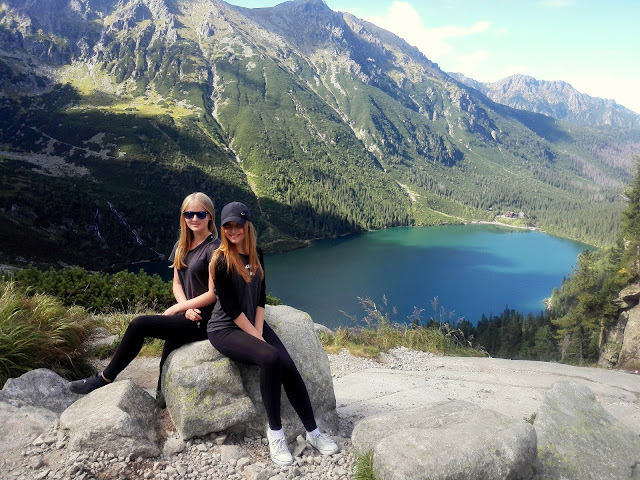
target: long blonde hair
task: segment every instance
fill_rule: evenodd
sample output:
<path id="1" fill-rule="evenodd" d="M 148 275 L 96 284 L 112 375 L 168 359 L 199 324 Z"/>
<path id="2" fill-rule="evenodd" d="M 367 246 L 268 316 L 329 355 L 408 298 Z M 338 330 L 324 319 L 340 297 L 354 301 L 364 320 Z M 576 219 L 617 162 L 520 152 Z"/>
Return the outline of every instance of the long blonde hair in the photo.
<path id="1" fill-rule="evenodd" d="M 179 269 L 187 267 L 184 259 L 191 248 L 194 237 L 193 232 L 188 228 L 183 213 L 190 202 L 198 203 L 209 213 L 210 217 L 208 224 L 208 229 L 213 235 L 214 241 L 218 236 L 218 232 L 215 225 L 215 211 L 213 203 L 209 196 L 201 192 L 194 192 L 186 197 L 183 201 L 180 210 L 180 235 L 173 263 L 170 267 Z"/>
<path id="2" fill-rule="evenodd" d="M 247 221 L 243 227 L 244 231 L 244 236 L 243 251 L 248 252 L 250 271 L 245 268 L 245 264 L 242 260 L 234 245 L 228 241 L 226 235 L 221 235 L 221 244 L 215 252 L 210 264 L 210 274 L 215 283 L 215 266 L 217 261 L 225 261 L 228 274 L 235 272 L 242 276 L 246 283 L 250 283 L 251 279 L 251 274 L 263 276 L 264 272 L 260 263 L 257 251 L 257 239 L 255 229 L 251 221 Z"/>

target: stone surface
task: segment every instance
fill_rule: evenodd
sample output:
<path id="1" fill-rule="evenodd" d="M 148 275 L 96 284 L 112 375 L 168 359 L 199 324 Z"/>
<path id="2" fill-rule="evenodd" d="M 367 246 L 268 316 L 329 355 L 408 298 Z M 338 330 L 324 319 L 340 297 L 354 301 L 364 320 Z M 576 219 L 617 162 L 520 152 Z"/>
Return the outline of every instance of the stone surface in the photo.
<path id="1" fill-rule="evenodd" d="M 127 380 L 107 385 L 94 391 L 80 399 L 64 411 L 60 418 L 61 428 L 69 433 L 69 445 L 72 450 L 101 450 L 123 456 L 141 456 L 146 457 L 157 456 L 160 452 L 156 442 L 155 424 L 157 407 L 154 399 L 131 380 Z"/>
<path id="2" fill-rule="evenodd" d="M 165 441 L 162 451 L 163 457 L 167 458 L 172 456 L 183 451 L 187 445 L 181 438 L 171 437 Z"/>
<path id="3" fill-rule="evenodd" d="M 465 400 L 481 407 L 491 409 L 517 420 L 531 417 L 537 410 L 554 383 L 561 380 L 570 379 L 589 387 L 606 410 L 640 436 L 640 375 L 614 370 L 566 365 L 557 363 L 483 358 L 446 357 L 423 355 L 418 366 L 410 358 L 421 356 L 420 352 L 411 352 L 400 357 L 408 356 L 407 360 L 395 361 L 395 351 L 383 356 L 383 363 L 352 357 L 345 358 L 341 369 L 349 368 L 341 377 L 333 379 L 338 404 L 337 411 L 343 422 L 355 422 L 369 415 L 386 412 L 392 409 L 405 409 L 451 399 Z M 387 368 L 387 357 L 391 357 L 392 368 Z"/>
<path id="4" fill-rule="evenodd" d="M 597 402 L 594 394 L 589 388 L 575 382 L 562 381 L 554 384 L 537 413 L 534 425 L 538 436 L 538 471 L 540 478 L 554 480 L 607 480 L 640 479 L 640 438 L 612 416 Z"/>
<path id="5" fill-rule="evenodd" d="M 180 435 L 185 439 L 234 428 L 255 433 L 262 433 L 266 424 L 266 416 L 262 402 L 258 367 L 235 363 L 217 352 L 207 340 L 183 346 L 170 355 L 163 370 L 163 388 L 168 410 Z M 287 306 L 266 306 L 265 319 L 278 335 L 294 360 L 307 386 L 318 425 L 327 432 L 333 432 L 337 427 L 338 419 L 335 409 L 335 398 L 328 357 L 314 332 L 314 326 L 308 314 Z M 283 391 L 282 398 L 282 414 L 283 426 L 289 435 L 294 435 L 302 430 L 302 425 Z"/>
<path id="6" fill-rule="evenodd" d="M 617 366 L 624 339 L 624 333 L 629 317 L 629 310 L 624 310 L 619 315 L 617 321 L 613 324 L 605 328 L 603 336 L 603 344 L 601 347 L 598 362 L 598 367 L 613 368 Z"/>
<path id="7" fill-rule="evenodd" d="M 256 417 L 256 411 L 251 400 L 245 391 L 238 368 L 233 362 L 215 350 L 208 340 L 185 345 L 170 355 L 163 370 L 163 392 L 168 410 L 179 434 L 185 439 L 221 431 L 250 421 Z"/>
<path id="8" fill-rule="evenodd" d="M 9 455 L 25 446 L 30 444 L 37 438 L 54 422 L 58 420 L 60 413 L 75 401 L 79 396 L 66 392 L 67 381 L 52 371 L 45 369 L 37 369 L 26 373 L 17 378 L 12 378 L 7 381 L 0 393 L 0 450 Z"/>
<path id="9" fill-rule="evenodd" d="M 16 451 L 22 449 L 25 445 L 29 445 L 37 438 L 54 422 L 58 419 L 58 415 L 50 410 L 36 407 L 25 406 L 20 408 L 5 402 L 0 402 L 0 452 L 7 456 L 16 455 Z"/>
<path id="10" fill-rule="evenodd" d="M 355 451 L 361 454 L 373 451 L 373 471 L 380 480 L 431 479 L 522 479 L 531 478 L 536 454 L 536 435 L 532 425 L 524 421 L 515 421 L 492 410 L 484 409 L 470 403 L 461 401 L 448 401 L 411 409 L 399 410 L 366 418 L 357 424 L 353 431 L 352 440 Z"/>
<path id="11" fill-rule="evenodd" d="M 618 367 L 640 369 L 640 305 L 638 305 L 628 311 L 628 317 L 624 331 L 624 337 L 618 360 Z"/>
<path id="12" fill-rule="evenodd" d="M 43 368 L 30 371 L 17 378 L 12 378 L 7 381 L 0 393 L 0 402 L 4 402 L 9 403 L 17 407 L 30 406 L 46 409 L 58 414 L 60 414 L 81 396 L 66 391 L 68 382 L 53 371 Z"/>
<path id="13" fill-rule="evenodd" d="M 225 463 L 233 463 L 235 465 L 238 460 L 244 457 L 246 457 L 247 453 L 246 449 L 241 446 L 237 445 L 222 445 L 220 448 L 221 460 Z"/>
<path id="14" fill-rule="evenodd" d="M 551 363 L 482 358 L 444 357 L 397 347 L 376 360 L 353 356 L 344 351 L 328 355 L 335 384 L 342 440 L 334 437 L 340 446 L 341 452 L 328 458 L 309 447 L 305 448 L 292 466 L 276 468 L 269 459 L 264 431 L 260 436 L 242 437 L 225 431 L 184 443 L 184 450 L 169 456 L 141 459 L 129 458 L 97 449 L 83 451 L 71 450 L 66 436 L 54 420 L 44 432 L 41 425 L 17 451 L 0 448 L 0 470 L 8 479 L 29 480 L 49 470 L 47 478 L 89 479 L 154 478 L 169 480 L 195 477 L 196 472 L 207 478 L 243 479 L 281 477 L 288 479 L 347 480 L 351 478 L 355 459 L 349 438 L 355 421 L 373 414 L 430 404 L 451 399 L 463 399 L 482 407 L 496 410 L 519 422 L 535 413 L 556 380 L 569 378 L 590 388 L 604 408 L 636 433 L 640 435 L 640 376 L 624 372 Z M 136 378 L 155 386 L 158 360 L 141 357 L 133 361 L 130 367 Z M 249 454 L 234 465 L 221 461 L 221 444 L 241 445 Z M 158 424 L 163 436 L 178 436 L 165 409 L 158 413 Z M 24 410 L 4 403 L 10 408 L 16 423 L 5 430 L 0 427 L 0 435 L 8 431 L 13 439 L 23 424 L 19 416 Z M 46 423 L 55 418 L 54 412 L 38 409 L 50 415 Z M 298 448 L 299 442 L 290 443 L 291 450 Z M 187 471 L 185 477 L 179 477 L 179 471 Z M 53 438 L 57 438 L 57 443 L 47 443 Z M 245 466 L 247 457 L 252 462 Z"/>
<path id="15" fill-rule="evenodd" d="M 613 300 L 614 305 L 618 306 L 620 308 L 629 308 L 634 306 L 638 304 L 638 300 L 640 297 L 640 286 L 634 284 L 627 287 L 622 290 L 619 294 L 617 298 Z"/>

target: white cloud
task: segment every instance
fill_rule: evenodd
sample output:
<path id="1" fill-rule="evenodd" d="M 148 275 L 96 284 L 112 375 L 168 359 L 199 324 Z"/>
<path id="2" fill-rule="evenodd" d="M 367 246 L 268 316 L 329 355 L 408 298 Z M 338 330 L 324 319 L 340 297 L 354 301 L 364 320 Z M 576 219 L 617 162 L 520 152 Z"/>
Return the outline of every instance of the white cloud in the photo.
<path id="1" fill-rule="evenodd" d="M 426 28 L 419 14 L 409 2 L 394 1 L 386 16 L 371 16 L 364 19 L 394 33 L 402 38 L 410 44 L 416 47 L 430 59 L 436 62 L 443 57 L 455 54 L 453 47 L 445 40 L 452 38 L 458 38 L 488 32 L 491 24 L 487 21 L 480 21 L 468 27 L 464 27 L 452 25 L 433 28 Z M 478 52 L 476 62 L 482 54 Z"/>

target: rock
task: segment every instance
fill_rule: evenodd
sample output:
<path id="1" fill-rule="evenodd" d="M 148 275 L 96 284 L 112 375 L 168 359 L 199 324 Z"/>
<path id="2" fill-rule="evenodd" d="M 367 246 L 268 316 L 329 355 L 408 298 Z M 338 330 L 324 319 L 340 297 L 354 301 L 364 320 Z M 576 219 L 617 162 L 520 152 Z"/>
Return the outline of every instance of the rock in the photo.
<path id="1" fill-rule="evenodd" d="M 186 445 L 184 441 L 180 438 L 176 438 L 170 437 L 166 441 L 163 447 L 162 453 L 165 458 L 171 457 L 171 456 L 181 452 L 185 449 Z"/>
<path id="2" fill-rule="evenodd" d="M 26 373 L 19 377 L 8 379 L 0 393 L 0 451 L 9 456 L 15 451 L 19 450 L 28 445 L 44 433 L 51 424 L 58 420 L 60 413 L 75 401 L 78 397 L 67 392 L 66 387 L 68 382 L 52 371 L 45 369 L 37 369 Z"/>
<path id="3" fill-rule="evenodd" d="M 0 402 L 0 451 L 7 455 L 12 455 L 12 452 L 18 451 L 30 444 L 40 435 L 45 432 L 50 425 L 58 419 L 58 415 L 51 411 L 42 408 L 34 407 L 24 407 L 20 408 L 5 402 Z"/>
<path id="4" fill-rule="evenodd" d="M 464 401 L 446 401 L 420 407 L 386 413 L 365 418 L 355 426 L 352 436 L 354 450 L 360 455 L 373 451 L 373 472 L 380 480 L 421 479 L 428 473 L 429 479 L 517 479 L 531 478 L 536 452 L 536 435 L 533 426 L 523 421 L 516 421 L 491 410 L 485 409 Z"/>
<path id="5" fill-rule="evenodd" d="M 238 459 L 236 463 L 236 470 L 241 472 L 244 468 L 252 463 L 251 459 L 248 457 L 243 457 L 239 459 Z"/>
<path id="6" fill-rule="evenodd" d="M 314 331 L 316 334 L 325 333 L 333 333 L 331 329 L 325 326 L 325 325 L 314 323 L 313 325 Z"/>
<path id="7" fill-rule="evenodd" d="M 69 448 L 76 450 L 86 449 L 98 451 L 102 450 L 118 456 L 137 456 L 150 457 L 159 455 L 160 451 L 156 443 L 155 423 L 157 410 L 155 400 L 131 380 L 123 380 L 106 386 L 94 391 L 77 401 L 63 412 L 60 418 L 60 428 L 69 431 Z"/>
<path id="8" fill-rule="evenodd" d="M 247 450 L 241 446 L 237 445 L 224 445 L 220 447 L 221 461 L 224 463 L 232 463 L 235 465 L 238 460 L 242 458 L 247 456 Z"/>
<path id="9" fill-rule="evenodd" d="M 296 439 L 296 443 L 293 448 L 292 455 L 294 457 L 299 457 L 302 455 L 303 451 L 307 449 L 307 448 L 311 449 L 312 448 L 308 443 L 302 436 L 298 436 Z"/>
<path id="10" fill-rule="evenodd" d="M 42 368 L 29 371 L 17 378 L 9 378 L 0 392 L 0 402 L 5 402 L 13 405 L 17 407 L 30 406 L 47 409 L 59 415 L 81 396 L 67 392 L 67 387 L 68 381 L 52 371 L 47 369 Z"/>
<path id="11" fill-rule="evenodd" d="M 162 387 L 168 411 L 179 434 L 185 439 L 225 430 L 229 428 L 249 421 L 257 415 L 252 402 L 244 389 L 238 367 L 226 357 L 215 350 L 208 340 L 187 344 L 173 352 L 168 358 L 162 373 L 163 377 Z"/>
<path id="12" fill-rule="evenodd" d="M 594 394 L 588 387 L 574 382 L 561 381 L 553 384 L 538 411 L 534 423 L 538 439 L 538 472 L 540 478 L 552 480 L 603 480 L 640 479 L 640 438 L 606 411 L 596 400 Z"/>
<path id="13" fill-rule="evenodd" d="M 336 411 L 336 402 L 328 357 L 314 331 L 314 323 L 307 313 L 285 305 L 274 306 L 266 305 L 265 319 L 277 334 L 289 352 L 301 375 L 308 390 L 317 423 L 321 430 L 331 433 L 337 432 L 338 418 Z M 259 369 L 253 366 L 238 364 L 245 387 L 258 411 L 258 421 L 256 425 L 262 434 L 267 420 L 263 406 L 259 386 Z M 289 436 L 304 432 L 302 425 L 283 392 L 282 399 L 282 413 L 283 427 Z"/>
<path id="14" fill-rule="evenodd" d="M 625 310 L 620 313 L 617 321 L 611 325 L 606 326 L 603 335 L 603 343 L 600 349 L 598 364 L 599 367 L 612 368 L 618 364 L 620 352 L 624 341 L 624 333 L 629 317 L 629 310 Z"/>
<path id="15" fill-rule="evenodd" d="M 170 355 L 163 369 L 163 391 L 169 413 L 180 435 L 185 439 L 236 428 L 242 431 L 263 434 L 267 418 L 262 404 L 258 367 L 234 363 L 214 349 L 207 340 L 182 346 Z M 308 314 L 287 306 L 268 306 L 264 318 L 276 332 L 290 353 L 302 376 L 308 389 L 317 422 L 321 429 L 331 432 L 337 429 L 338 419 L 335 409 L 336 404 L 328 358 L 314 332 L 313 323 Z M 283 426 L 289 435 L 304 431 L 296 414 L 283 393 L 282 398 L 282 412 Z"/>
<path id="16" fill-rule="evenodd" d="M 640 304 L 628 311 L 628 315 L 624 333 L 623 340 L 618 359 L 618 367 L 625 368 L 638 368 L 640 365 Z"/>
<path id="17" fill-rule="evenodd" d="M 624 288 L 619 294 L 617 298 L 613 300 L 614 305 L 618 306 L 620 308 L 629 308 L 637 305 L 640 298 L 640 286 L 634 284 Z"/>
<path id="18" fill-rule="evenodd" d="M 246 480 L 268 480 L 275 472 L 275 468 L 266 465 L 260 462 L 248 466 L 244 469 L 243 473 Z"/>

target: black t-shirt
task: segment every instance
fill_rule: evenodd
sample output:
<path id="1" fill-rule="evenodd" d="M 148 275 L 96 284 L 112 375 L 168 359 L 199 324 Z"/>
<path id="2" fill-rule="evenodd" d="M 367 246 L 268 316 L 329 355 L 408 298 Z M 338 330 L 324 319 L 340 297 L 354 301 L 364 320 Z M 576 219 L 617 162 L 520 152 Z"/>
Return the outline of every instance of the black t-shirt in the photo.
<path id="1" fill-rule="evenodd" d="M 241 275 L 235 272 L 231 276 L 227 271 L 227 266 L 223 256 L 219 256 L 215 264 L 215 289 L 218 300 L 214 307 L 213 312 L 207 326 L 207 331 L 211 332 L 228 328 L 238 328 L 233 321 L 243 312 L 251 323 L 255 325 L 255 313 L 258 306 L 265 307 L 266 299 L 266 292 L 264 275 L 252 275 L 250 283 L 246 283 Z M 264 273 L 264 264 L 262 251 L 258 248 L 257 253 Z M 248 269 L 249 257 L 245 255 L 240 256 Z"/>
<path id="2" fill-rule="evenodd" d="M 183 259 L 187 267 L 176 270 L 182 287 L 188 301 L 208 291 L 209 265 L 213 252 L 217 249 L 221 242 L 219 238 L 214 239 L 213 234 L 208 237 L 199 245 L 188 252 Z M 213 304 L 205 307 L 200 307 L 202 320 L 204 321 L 209 319 L 213 308 Z M 168 259 L 172 262 L 175 260 L 175 253 L 178 245 L 177 241 Z"/>

